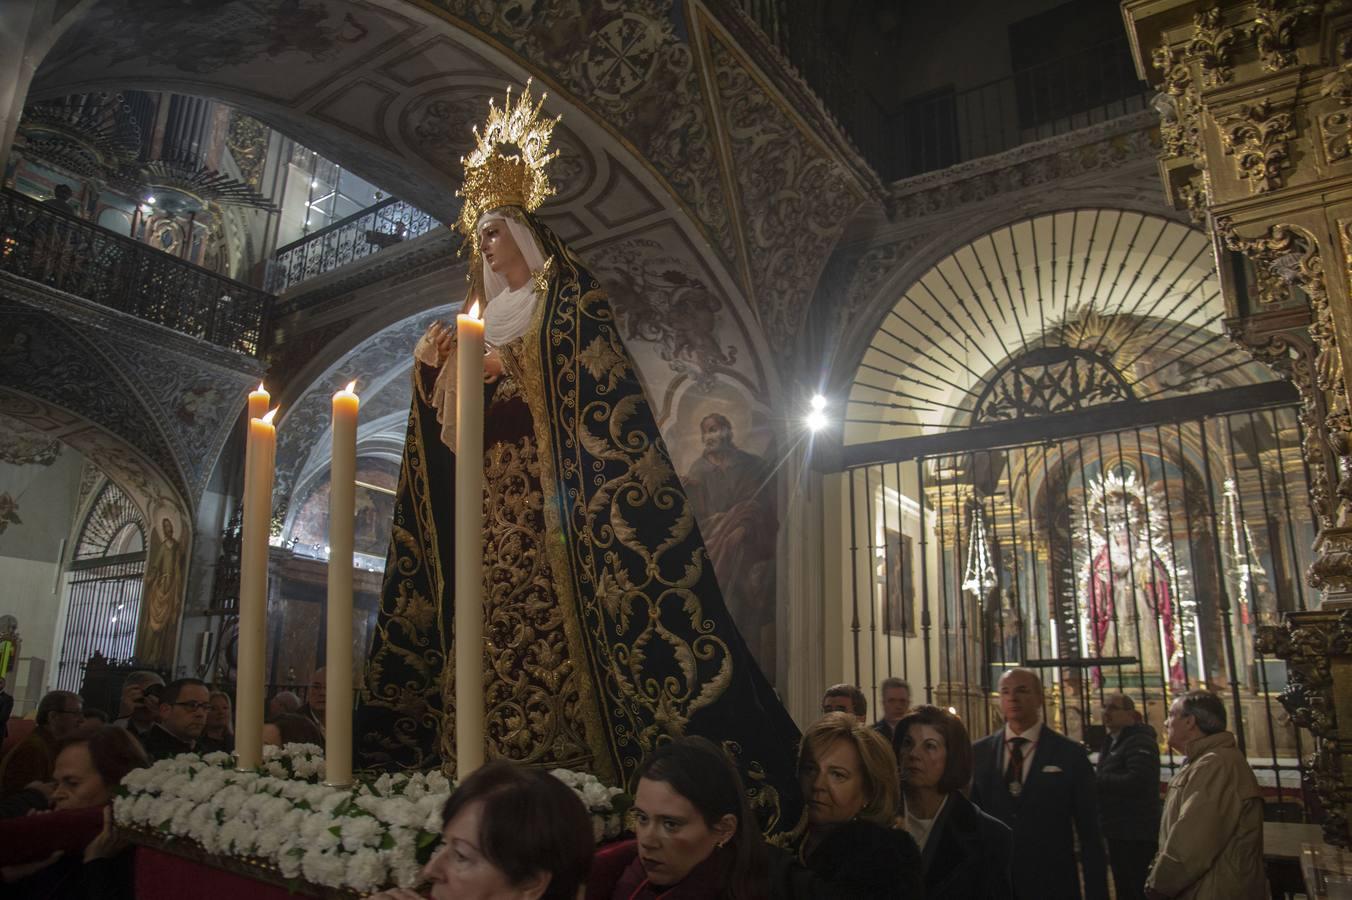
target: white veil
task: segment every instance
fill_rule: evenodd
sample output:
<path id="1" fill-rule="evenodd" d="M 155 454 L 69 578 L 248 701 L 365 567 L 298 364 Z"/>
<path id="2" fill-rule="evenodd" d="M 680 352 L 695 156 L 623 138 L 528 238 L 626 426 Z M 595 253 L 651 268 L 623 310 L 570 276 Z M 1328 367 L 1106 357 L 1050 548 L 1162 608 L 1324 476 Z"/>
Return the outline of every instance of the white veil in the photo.
<path id="1" fill-rule="evenodd" d="M 498 346 L 520 337 L 529 330 L 538 299 L 533 279 L 514 291 L 510 289 L 505 278 L 492 271 L 486 260 L 482 264 L 484 295 L 487 302 L 484 312 L 485 338 L 489 345 Z M 522 253 L 528 267 L 532 273 L 540 271 L 545 265 L 543 254 L 531 230 L 510 213 L 502 209 L 495 209 L 482 214 L 475 228 L 480 231 L 491 222 L 502 222 Z"/>

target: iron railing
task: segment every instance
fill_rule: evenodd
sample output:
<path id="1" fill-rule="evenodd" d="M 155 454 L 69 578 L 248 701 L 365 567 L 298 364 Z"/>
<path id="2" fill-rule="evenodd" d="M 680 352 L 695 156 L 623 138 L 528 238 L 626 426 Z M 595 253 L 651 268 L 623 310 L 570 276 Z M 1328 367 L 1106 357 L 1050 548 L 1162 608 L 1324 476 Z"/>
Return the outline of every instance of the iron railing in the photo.
<path id="1" fill-rule="evenodd" d="M 1148 106 L 1150 93 L 1138 79 L 1125 37 L 1081 49 L 1062 57 L 968 89 L 938 91 L 906 101 L 900 110 L 886 108 L 859 84 L 847 58 L 825 38 L 807 10 L 779 0 L 723 0 L 746 14 L 798 71 L 840 123 L 866 159 L 886 182 L 944 168 L 1142 110 Z"/>
<path id="2" fill-rule="evenodd" d="M 1297 408 L 1288 405 L 1245 409 L 1184 421 L 1143 422 L 1123 429 L 961 452 L 917 455 L 851 467 L 846 474 L 846 674 L 877 704 L 880 681 L 891 675 L 910 680 L 914 696 L 957 710 L 974 736 L 999 728 L 998 677 L 1013 665 L 1036 668 L 1045 682 L 1044 719 L 1074 739 L 1096 748 L 1104 736 L 1100 712 L 1107 695 L 1120 691 L 1132 695 L 1145 721 L 1160 732 L 1171 700 L 1191 689 L 1210 688 L 1223 698 L 1231 728 L 1264 788 L 1274 817 L 1300 820 L 1316 814 L 1306 803 L 1303 760 L 1312 738 L 1293 724 L 1276 697 L 1287 685 L 1286 664 L 1263 653 L 1255 641 L 1256 628 L 1317 604 L 1317 593 L 1302 581 L 1316 529 L 1301 450 L 1304 434 Z M 1167 753 L 1166 778 L 1182 760 Z"/>
<path id="3" fill-rule="evenodd" d="M 395 197 L 387 199 L 278 249 L 271 268 L 268 281 L 269 290 L 279 294 L 309 279 L 331 271 L 428 232 L 440 224 L 434 217 Z"/>
<path id="4" fill-rule="evenodd" d="M 0 270 L 16 275 L 226 348 L 251 355 L 263 353 L 272 297 L 264 292 L 182 260 L 13 191 L 0 191 Z"/>

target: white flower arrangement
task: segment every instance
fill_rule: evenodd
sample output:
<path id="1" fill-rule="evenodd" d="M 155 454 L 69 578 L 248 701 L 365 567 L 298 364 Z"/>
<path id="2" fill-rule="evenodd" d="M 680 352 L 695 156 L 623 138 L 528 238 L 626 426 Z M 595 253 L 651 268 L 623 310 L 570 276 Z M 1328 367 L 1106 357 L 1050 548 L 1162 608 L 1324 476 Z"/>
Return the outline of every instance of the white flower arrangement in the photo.
<path id="1" fill-rule="evenodd" d="M 128 774 L 113 807 L 118 825 L 157 832 L 194 842 L 213 855 L 234 857 L 273 866 L 287 879 L 303 879 L 313 884 L 367 893 L 392 885 L 415 887 L 422 867 L 440 842 L 442 809 L 454 786 L 440 773 L 387 774 L 344 790 L 323 785 L 324 765 L 322 750 L 315 745 L 291 744 L 283 748 L 265 747 L 262 766 L 249 772 L 235 771 L 233 757 L 228 753 L 182 754 Z M 591 815 L 596 842 L 619 837 L 626 800 L 623 791 L 606 786 L 592 775 L 558 768 L 551 773 L 578 794 Z"/>

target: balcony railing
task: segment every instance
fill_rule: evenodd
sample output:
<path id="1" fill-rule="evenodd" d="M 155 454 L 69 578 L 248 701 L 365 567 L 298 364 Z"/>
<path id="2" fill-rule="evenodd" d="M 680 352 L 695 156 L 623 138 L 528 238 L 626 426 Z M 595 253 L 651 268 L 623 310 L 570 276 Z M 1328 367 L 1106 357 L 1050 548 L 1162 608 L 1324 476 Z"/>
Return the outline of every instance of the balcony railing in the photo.
<path id="1" fill-rule="evenodd" d="M 331 271 L 427 232 L 438 226 L 439 222 L 430 215 L 396 198 L 388 199 L 277 249 L 268 280 L 268 289 L 278 294 L 311 278 Z"/>
<path id="2" fill-rule="evenodd" d="M 62 210 L 8 190 L 0 192 L 0 270 L 241 353 L 262 355 L 272 298 L 269 294 L 189 263 L 147 245 L 82 220 Z"/>
<path id="3" fill-rule="evenodd" d="M 786 0 L 721 0 L 746 14 L 801 74 L 884 181 L 892 181 L 955 165 L 1146 109 L 1151 94 L 1137 78 L 1125 37 L 1078 50 L 1065 56 L 969 89 L 936 91 L 904 102 L 900 110 L 882 107 L 867 90 L 862 90 L 849 60 L 824 39 L 814 20 L 816 5 L 789 4 Z"/>

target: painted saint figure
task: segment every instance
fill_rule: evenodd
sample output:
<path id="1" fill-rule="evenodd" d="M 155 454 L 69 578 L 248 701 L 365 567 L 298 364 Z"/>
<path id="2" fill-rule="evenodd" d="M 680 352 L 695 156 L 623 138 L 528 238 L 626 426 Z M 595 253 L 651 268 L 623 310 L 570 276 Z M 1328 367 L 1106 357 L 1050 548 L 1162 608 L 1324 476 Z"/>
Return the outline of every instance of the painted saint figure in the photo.
<path id="1" fill-rule="evenodd" d="M 172 521 L 166 517 L 161 519 L 159 527 L 153 530 L 147 555 L 142 606 L 138 632 L 140 643 L 136 651 L 137 659 L 146 664 L 161 663 L 167 665 L 172 663 L 173 644 L 176 633 L 175 612 L 183 595 L 186 560 L 181 542 L 176 536 Z"/>
<path id="2" fill-rule="evenodd" d="M 456 344 L 454 332 L 435 324 L 415 348 L 414 393 L 393 519 L 391 545 L 356 727 L 359 760 L 369 767 L 450 769 L 454 759 L 454 466 L 484 466 L 484 534 L 485 672 L 488 757 L 592 771 L 610 783 L 625 783 L 645 754 L 667 736 L 706 735 L 735 753 L 767 829 L 791 827 L 800 811 L 793 755 L 797 731 L 748 651 L 725 605 L 688 496 L 679 481 L 606 295 L 581 260 L 532 213 L 552 190 L 543 172 L 552 121 L 540 119 L 528 89 L 516 104 L 492 112 L 475 151 L 467 157 L 461 229 L 472 248 L 470 298 L 485 302 L 484 457 L 469 462 L 455 458 Z"/>
<path id="3" fill-rule="evenodd" d="M 778 527 L 772 470 L 765 460 L 736 446 L 731 422 L 720 413 L 710 413 L 699 422 L 704 453 L 692 463 L 683 481 L 730 613 L 757 661 L 768 670 L 775 661 L 774 623 L 775 575 L 775 552 Z"/>

